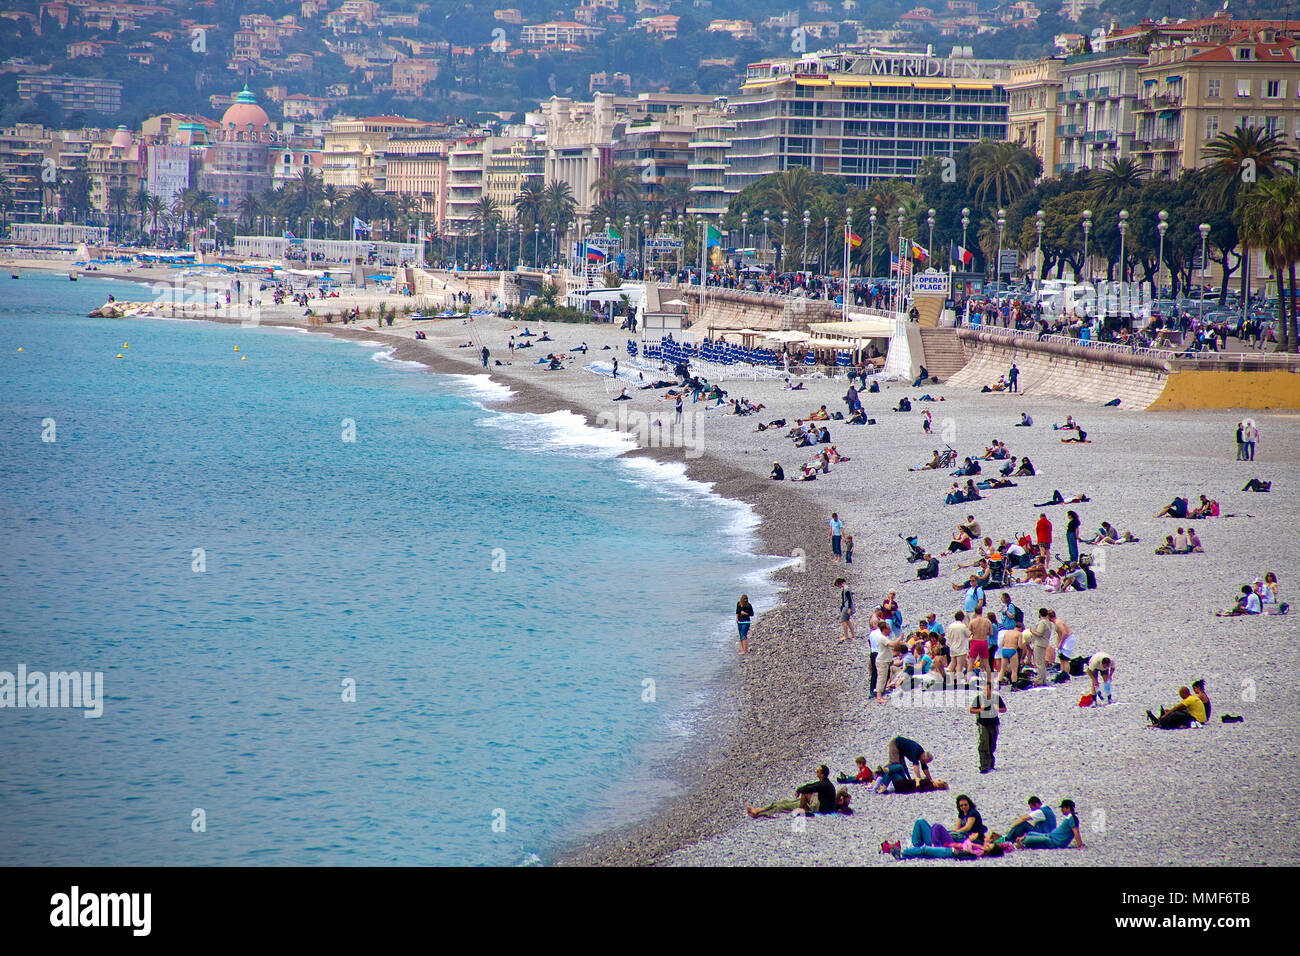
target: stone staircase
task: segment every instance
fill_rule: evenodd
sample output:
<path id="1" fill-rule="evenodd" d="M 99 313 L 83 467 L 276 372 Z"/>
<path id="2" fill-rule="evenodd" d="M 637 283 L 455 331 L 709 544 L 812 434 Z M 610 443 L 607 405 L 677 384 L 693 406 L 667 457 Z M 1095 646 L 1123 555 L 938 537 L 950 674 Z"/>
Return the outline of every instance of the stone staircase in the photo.
<path id="1" fill-rule="evenodd" d="M 965 367 L 968 359 L 963 346 L 954 329 L 942 328 L 923 328 L 920 332 L 923 357 L 921 361 L 931 375 L 944 382 Z"/>

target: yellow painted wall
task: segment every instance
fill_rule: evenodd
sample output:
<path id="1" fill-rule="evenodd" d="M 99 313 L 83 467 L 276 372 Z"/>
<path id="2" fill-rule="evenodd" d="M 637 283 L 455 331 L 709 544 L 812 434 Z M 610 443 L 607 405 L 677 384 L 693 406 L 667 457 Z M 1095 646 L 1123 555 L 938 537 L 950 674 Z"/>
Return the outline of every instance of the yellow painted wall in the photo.
<path id="1" fill-rule="evenodd" d="M 1246 372 L 1218 371 L 1181 371 L 1170 374 L 1164 390 L 1148 410 L 1182 410 L 1239 408 L 1258 409 L 1300 409 L 1300 374 L 1284 371 Z"/>
<path id="2" fill-rule="evenodd" d="M 913 299 L 913 303 L 920 313 L 919 320 L 919 325 L 923 327 L 932 328 L 938 327 L 940 317 L 946 300 L 943 296 L 927 295 L 916 295 Z"/>

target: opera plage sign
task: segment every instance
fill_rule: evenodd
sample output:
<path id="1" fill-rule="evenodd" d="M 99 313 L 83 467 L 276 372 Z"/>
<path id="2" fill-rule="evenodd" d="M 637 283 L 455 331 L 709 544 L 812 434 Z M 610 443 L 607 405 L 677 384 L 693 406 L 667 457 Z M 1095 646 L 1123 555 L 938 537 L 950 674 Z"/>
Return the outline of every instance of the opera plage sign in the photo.
<path id="1" fill-rule="evenodd" d="M 927 271 L 922 273 L 914 274 L 912 278 L 911 291 L 913 295 L 941 295 L 947 298 L 950 288 L 950 277 L 948 273 Z"/>

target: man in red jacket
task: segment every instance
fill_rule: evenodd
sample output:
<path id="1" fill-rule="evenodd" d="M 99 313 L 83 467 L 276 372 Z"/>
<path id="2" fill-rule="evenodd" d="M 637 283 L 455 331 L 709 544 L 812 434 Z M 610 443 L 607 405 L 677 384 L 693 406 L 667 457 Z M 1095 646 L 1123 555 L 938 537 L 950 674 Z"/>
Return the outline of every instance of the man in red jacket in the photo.
<path id="1" fill-rule="evenodd" d="M 1050 552 L 1052 537 L 1052 525 L 1045 513 L 1041 513 L 1036 525 L 1036 536 L 1039 549 L 1042 554 L 1046 555 L 1050 558 Z"/>

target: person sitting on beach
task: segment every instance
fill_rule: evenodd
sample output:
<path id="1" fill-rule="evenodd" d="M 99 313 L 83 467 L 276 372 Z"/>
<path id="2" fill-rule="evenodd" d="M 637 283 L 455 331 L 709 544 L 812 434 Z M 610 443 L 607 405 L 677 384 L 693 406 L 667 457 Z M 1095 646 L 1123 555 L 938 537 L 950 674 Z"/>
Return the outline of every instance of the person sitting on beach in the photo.
<path id="1" fill-rule="evenodd" d="M 927 463 L 923 465 L 914 467 L 908 470 L 914 471 L 923 470 L 932 470 L 941 467 L 941 456 L 937 448 L 933 453 L 932 459 Z"/>
<path id="2" fill-rule="evenodd" d="M 824 452 L 830 461 L 836 463 L 844 463 L 852 460 L 851 457 L 841 455 L 833 445 Z"/>
<path id="3" fill-rule="evenodd" d="M 1173 553 L 1178 554 L 1185 554 L 1191 552 L 1191 547 L 1186 533 L 1183 527 L 1178 527 L 1172 539 L 1173 549 Z"/>
<path id="4" fill-rule="evenodd" d="M 1049 833 L 1029 833 L 1019 837 L 1014 842 L 1015 847 L 1023 849 L 1053 849 L 1068 848 L 1073 842 L 1080 849 L 1084 848 L 1080 826 L 1073 801 L 1066 799 L 1061 802 L 1060 807 L 1062 814 L 1057 827 Z"/>
<path id="5" fill-rule="evenodd" d="M 816 480 L 816 474 L 806 463 L 800 467 L 802 467 L 802 474 L 791 478 L 788 480 L 795 481 L 811 481 Z"/>
<path id="6" fill-rule="evenodd" d="M 836 775 L 836 783 L 871 783 L 874 779 L 874 774 L 867 762 L 865 756 L 858 756 L 855 760 L 855 764 L 857 768 L 856 774 L 853 778 L 843 774 Z"/>
<path id="7" fill-rule="evenodd" d="M 1006 460 L 1009 456 L 1009 452 L 1004 444 L 997 440 L 993 440 L 991 446 L 986 447 L 982 460 Z"/>
<path id="8" fill-rule="evenodd" d="M 628 394 L 628 390 L 626 386 L 624 386 L 620 394 L 613 399 L 613 401 L 627 401 L 631 400 L 631 396 Z"/>
<path id="9" fill-rule="evenodd" d="M 945 499 L 945 505 L 947 505 L 966 502 L 965 495 L 955 481 Z"/>
<path id="10" fill-rule="evenodd" d="M 822 421 L 829 420 L 829 414 L 825 405 L 822 405 L 818 410 L 811 414 L 808 418 L 802 419 L 797 419 L 799 424 L 814 421 Z"/>
<path id="11" fill-rule="evenodd" d="M 900 399 L 897 407 L 892 410 L 897 412 L 910 412 L 912 409 L 910 400 L 905 396 Z"/>
<path id="12" fill-rule="evenodd" d="M 559 370 L 563 367 L 559 356 L 552 356 L 548 366 L 548 370 Z"/>
<path id="13" fill-rule="evenodd" d="M 1119 537 L 1117 530 L 1107 521 L 1103 521 L 1100 526 L 1096 535 L 1089 539 L 1086 539 L 1084 543 L 1091 544 L 1117 544 Z"/>
<path id="14" fill-rule="evenodd" d="M 804 390 L 805 386 L 803 382 L 793 383 L 789 377 L 786 377 L 783 389 L 793 391 Z"/>
<path id="15" fill-rule="evenodd" d="M 1044 806 L 1038 797 L 1031 795 L 1028 799 L 1029 812 L 1016 819 L 1008 830 L 1005 838 L 1013 842 L 1028 833 L 1049 834 L 1057 827 L 1056 817 L 1051 808 Z"/>
<path id="16" fill-rule="evenodd" d="M 817 433 L 817 442 L 823 444 L 829 444 L 831 440 L 830 433 L 828 427 L 822 427 Z"/>
<path id="17" fill-rule="evenodd" d="M 946 555 L 961 551 L 968 551 L 972 549 L 971 538 L 964 528 L 959 527 L 956 532 L 947 550 L 943 553 Z"/>
<path id="18" fill-rule="evenodd" d="M 1015 424 L 1015 427 L 1030 427 L 1033 425 L 1033 421 L 1030 415 L 1026 412 L 1022 412 L 1021 419 L 1018 423 Z"/>
<path id="19" fill-rule="evenodd" d="M 1022 458 L 1019 469 L 1013 473 L 1015 477 L 1028 476 L 1033 476 L 1037 473 L 1031 461 L 1027 456 Z"/>
<path id="20" fill-rule="evenodd" d="M 1214 500 L 1209 499 L 1203 493 L 1200 497 L 1200 503 L 1197 508 L 1190 512 L 1188 517 L 1194 519 L 1216 517 L 1220 515 L 1220 508 L 1218 502 Z"/>
<path id="21" fill-rule="evenodd" d="M 793 812 L 800 814 L 818 813 L 824 815 L 839 812 L 849 812 L 850 796 L 847 788 L 842 788 L 837 792 L 829 777 L 829 770 L 824 764 L 816 769 L 816 780 L 798 788 L 793 799 L 777 800 L 761 808 L 747 806 L 746 810 L 751 818 L 772 817 L 780 813 Z"/>
<path id="22" fill-rule="evenodd" d="M 1061 425 L 1052 424 L 1053 430 L 1076 430 L 1078 427 L 1073 418 L 1072 415 L 1068 415 L 1065 423 Z"/>
<path id="23" fill-rule="evenodd" d="M 1010 477 L 1015 470 L 1019 459 L 1015 456 L 1012 456 L 1002 467 L 999 471 L 1000 476 L 1004 478 Z"/>
<path id="24" fill-rule="evenodd" d="M 1146 713 L 1151 726 L 1163 729 L 1186 729 L 1194 723 L 1205 723 L 1207 719 L 1204 701 L 1185 686 L 1179 688 L 1178 693 L 1180 702 L 1170 709 L 1160 707 L 1160 716 L 1156 717 L 1149 709 Z"/>
<path id="25" fill-rule="evenodd" d="M 1237 600 L 1233 608 L 1228 611 L 1217 611 L 1215 616 L 1232 616 L 1257 615 L 1262 613 L 1262 604 L 1259 596 L 1249 584 L 1243 584 L 1241 588 L 1241 595 Z"/>
<path id="26" fill-rule="evenodd" d="M 968 479 L 963 489 L 966 501 L 972 501 L 983 500 L 975 485 L 973 479 Z"/>
<path id="27" fill-rule="evenodd" d="M 1177 519 L 1185 519 L 1188 515 L 1188 502 L 1187 498 L 1177 497 L 1160 512 L 1155 515 L 1156 518 L 1167 516 L 1175 517 Z"/>
<path id="28" fill-rule="evenodd" d="M 772 469 L 769 476 L 770 480 L 783 481 L 785 477 L 783 469 L 779 462 L 774 461 Z"/>
<path id="29" fill-rule="evenodd" d="M 951 473 L 954 477 L 965 477 L 981 474 L 981 466 L 969 456 L 964 459 L 963 465 L 957 470 Z"/>
<path id="30" fill-rule="evenodd" d="M 1025 578 L 1021 583 L 1041 583 L 1045 584 L 1047 582 L 1048 572 L 1045 555 L 1039 555 L 1031 566 L 1026 569 Z"/>
<path id="31" fill-rule="evenodd" d="M 864 425 L 868 423 L 868 421 L 864 411 L 860 407 L 850 418 L 846 420 L 846 424 L 860 425 Z"/>
<path id="32" fill-rule="evenodd" d="M 918 569 L 916 576 L 918 580 L 927 580 L 937 578 L 939 573 L 939 563 L 937 559 L 927 551 L 924 556 L 926 565 Z"/>
<path id="33" fill-rule="evenodd" d="M 1063 438 L 1060 440 L 1064 443 L 1088 443 L 1087 432 L 1078 427 L 1075 437 Z"/>

